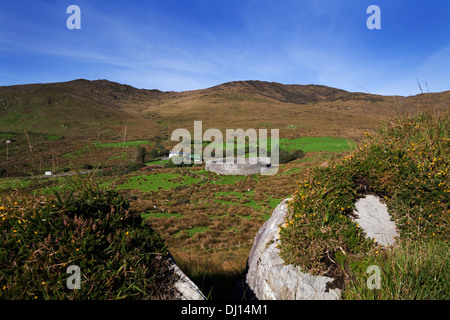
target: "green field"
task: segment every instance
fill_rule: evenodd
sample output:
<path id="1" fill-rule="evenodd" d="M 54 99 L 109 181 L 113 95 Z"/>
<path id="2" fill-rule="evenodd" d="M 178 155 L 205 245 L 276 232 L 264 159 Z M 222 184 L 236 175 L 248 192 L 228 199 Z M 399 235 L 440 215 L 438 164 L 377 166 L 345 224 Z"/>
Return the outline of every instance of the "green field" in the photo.
<path id="1" fill-rule="evenodd" d="M 356 143 L 352 140 L 343 138 L 327 137 L 303 137 L 301 138 L 296 138 L 292 139 L 282 138 L 279 139 L 280 149 L 288 152 L 296 150 L 301 150 L 306 153 L 309 152 L 329 152 L 338 153 L 352 150 L 356 148 Z M 213 143 L 205 142 L 201 145 L 204 147 L 208 146 L 211 148 L 221 148 L 225 157 L 227 144 L 225 142 L 211 142 Z M 248 144 L 240 146 L 235 139 L 234 144 L 234 150 L 248 146 Z M 270 150 L 271 146 L 271 138 L 268 138 L 267 145 L 267 149 Z M 245 157 L 256 156 L 259 154 L 250 154 L 246 151 Z M 259 139 L 258 141 L 258 147 L 259 145 Z M 193 146 L 191 150 L 194 150 Z"/>
<path id="2" fill-rule="evenodd" d="M 128 181 L 116 187 L 119 189 L 136 189 L 144 192 L 148 192 L 162 190 L 167 190 L 175 188 L 182 185 L 189 185 L 200 182 L 202 180 L 193 178 L 189 176 L 184 176 L 180 174 L 168 173 L 162 173 L 158 174 L 150 175 L 143 174 L 145 175 L 132 176 L 128 178 Z"/>
<path id="3" fill-rule="evenodd" d="M 224 198 L 222 197 L 233 199 L 231 200 L 227 200 L 215 199 L 214 201 L 221 204 L 230 205 L 240 205 L 247 206 L 251 207 L 256 210 L 260 209 L 262 206 L 262 201 L 258 201 L 252 200 L 256 191 L 252 190 L 244 193 L 232 191 L 226 192 L 217 192 L 214 196 L 217 198 Z"/>
<path id="4" fill-rule="evenodd" d="M 356 144 L 351 140 L 342 138 L 326 137 L 305 137 L 301 138 L 290 139 L 280 138 L 280 148 L 288 151 L 297 150 L 299 149 L 305 152 L 317 152 L 321 151 L 326 152 L 341 152 L 348 151 L 352 150 L 356 148 Z"/>
<path id="5" fill-rule="evenodd" d="M 31 182 L 31 180 L 13 179 L 0 179 L 0 189 L 21 189 L 25 188 L 29 186 Z"/>
<path id="6" fill-rule="evenodd" d="M 149 165 L 164 165 L 170 162 L 172 160 L 168 160 L 158 159 L 160 160 L 155 160 L 148 162 L 144 163 L 148 166 Z"/>

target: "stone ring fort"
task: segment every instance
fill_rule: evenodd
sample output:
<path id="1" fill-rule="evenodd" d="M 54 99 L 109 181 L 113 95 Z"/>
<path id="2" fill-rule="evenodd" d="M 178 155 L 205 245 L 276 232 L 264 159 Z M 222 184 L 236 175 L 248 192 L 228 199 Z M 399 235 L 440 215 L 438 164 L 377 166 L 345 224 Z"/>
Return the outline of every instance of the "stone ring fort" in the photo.
<path id="1" fill-rule="evenodd" d="M 208 160 L 205 161 L 205 170 L 213 172 L 224 175 L 240 175 L 265 174 L 269 174 L 269 171 L 273 170 L 275 166 L 272 166 L 270 157 L 251 157 L 249 158 L 227 158 Z"/>

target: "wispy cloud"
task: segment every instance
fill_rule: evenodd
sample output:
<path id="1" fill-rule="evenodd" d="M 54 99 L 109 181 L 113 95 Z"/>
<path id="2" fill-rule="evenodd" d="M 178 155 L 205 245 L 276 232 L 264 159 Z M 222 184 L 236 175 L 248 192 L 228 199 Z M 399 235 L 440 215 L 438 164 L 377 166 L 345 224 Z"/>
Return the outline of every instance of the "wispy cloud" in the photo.
<path id="1" fill-rule="evenodd" d="M 407 87 L 416 86 L 415 77 L 428 82 L 430 90 L 445 90 L 450 88 L 450 81 L 444 72 L 449 69 L 449 46 L 445 44 L 450 25 L 447 18 L 436 23 L 434 17 L 441 17 L 447 5 L 432 0 L 432 7 L 428 6 L 420 28 L 413 24 L 414 36 L 404 24 L 412 17 L 417 20 L 424 8 L 405 0 L 399 0 L 394 3 L 384 0 L 378 1 L 382 8 L 383 30 L 370 32 L 365 26 L 367 4 L 358 0 L 345 1 L 311 0 L 244 0 L 206 1 L 202 0 L 134 1 L 112 0 L 108 2 L 93 0 L 76 0 L 82 11 L 82 30 L 71 32 L 65 27 L 66 9 L 73 2 L 50 0 L 44 3 L 26 0 L 0 3 L 0 86 L 39 80 L 80 78 L 105 78 L 137 86 L 167 90 L 190 90 L 234 80 L 263 80 L 287 83 L 314 83 L 332 86 L 351 91 L 360 91 L 362 86 L 372 93 L 407 94 L 412 90 Z M 427 45 L 420 45 L 424 40 Z"/>
<path id="2" fill-rule="evenodd" d="M 450 64 L 450 45 L 449 45 L 429 56 L 417 69 L 417 73 L 419 80 L 428 83 L 428 89 L 431 91 L 437 91 L 450 90 L 450 87 L 444 87 L 441 85 L 447 82 L 449 78 Z"/>

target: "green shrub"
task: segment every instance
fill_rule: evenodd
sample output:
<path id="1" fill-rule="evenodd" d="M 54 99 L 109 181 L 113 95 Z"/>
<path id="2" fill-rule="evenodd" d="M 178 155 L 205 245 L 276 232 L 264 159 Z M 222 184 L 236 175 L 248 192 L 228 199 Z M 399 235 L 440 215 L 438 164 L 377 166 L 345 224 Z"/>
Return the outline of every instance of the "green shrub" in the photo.
<path id="1" fill-rule="evenodd" d="M 280 149 L 279 154 L 279 162 L 280 164 L 284 164 L 290 162 L 294 160 L 303 158 L 304 156 L 304 154 L 302 150 L 285 151 L 286 150 Z"/>
<path id="2" fill-rule="evenodd" d="M 146 160 L 146 156 L 147 152 L 145 148 L 141 145 L 139 146 L 137 146 L 136 149 L 134 157 L 134 163 L 140 164 L 144 164 Z"/>
<path id="3" fill-rule="evenodd" d="M 88 170 L 92 170 L 94 168 L 93 165 L 89 164 L 84 164 L 82 167 L 83 169 Z"/>
<path id="4" fill-rule="evenodd" d="M 166 264 L 167 251 L 163 239 L 150 226 L 144 223 L 140 215 L 133 214 L 129 209 L 129 203 L 114 191 L 99 189 L 86 180 L 76 178 L 71 181 L 74 191 L 63 196 L 56 194 L 55 199 L 31 197 L 17 194 L 3 195 L 1 199 L 0 217 L 0 299 L 155 299 L 170 298 L 174 292 L 172 284 L 174 277 L 168 270 Z M 78 265 L 81 270 L 81 288 L 77 290 L 69 290 L 65 284 L 69 276 L 66 272 L 69 265 Z"/>
<path id="5" fill-rule="evenodd" d="M 450 181 L 448 174 L 450 163 L 449 153 L 450 149 L 450 118 L 448 113 L 438 116 L 426 112 L 414 117 L 400 118 L 384 124 L 376 135 L 366 134 L 365 140 L 357 151 L 342 161 L 330 166 L 313 168 L 305 182 L 299 182 L 299 187 L 289 205 L 290 211 L 285 224 L 280 230 L 280 248 L 281 254 L 286 263 L 292 263 L 316 274 L 327 274 L 330 269 L 326 257 L 333 257 L 339 252 L 351 253 L 369 252 L 374 246 L 373 242 L 365 238 L 362 231 L 351 218 L 356 200 L 370 193 L 380 196 L 386 204 L 399 229 L 401 238 L 416 240 L 448 241 L 449 219 L 449 210 L 448 203 L 450 188 Z"/>

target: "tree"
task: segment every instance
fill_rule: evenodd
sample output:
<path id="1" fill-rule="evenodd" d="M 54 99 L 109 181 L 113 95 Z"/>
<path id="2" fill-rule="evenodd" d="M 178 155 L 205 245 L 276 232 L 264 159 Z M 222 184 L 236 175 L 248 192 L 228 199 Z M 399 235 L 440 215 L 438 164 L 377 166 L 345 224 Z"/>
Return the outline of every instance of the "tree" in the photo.
<path id="1" fill-rule="evenodd" d="M 137 146 L 136 149 L 135 153 L 134 160 L 133 162 L 138 164 L 141 163 L 145 163 L 145 160 L 147 152 L 145 148 L 144 147 L 140 145 L 141 146 Z"/>

